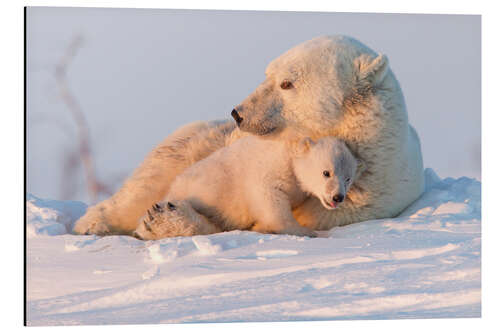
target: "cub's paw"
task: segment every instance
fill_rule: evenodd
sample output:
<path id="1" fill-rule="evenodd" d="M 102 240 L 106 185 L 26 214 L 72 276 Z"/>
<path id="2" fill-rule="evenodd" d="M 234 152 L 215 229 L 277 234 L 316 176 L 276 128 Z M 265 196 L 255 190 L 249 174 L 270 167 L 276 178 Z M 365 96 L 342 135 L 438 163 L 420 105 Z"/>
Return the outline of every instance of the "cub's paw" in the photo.
<path id="1" fill-rule="evenodd" d="M 140 221 L 138 226 L 132 235 L 136 238 L 143 240 L 147 240 L 160 239 L 160 238 L 157 232 L 158 226 L 163 220 L 164 206 L 162 203 L 155 203 L 149 210 L 148 208 L 146 215 L 142 217 Z"/>
<path id="2" fill-rule="evenodd" d="M 140 221 L 138 226 L 132 235 L 135 237 L 144 240 L 155 240 L 169 237 L 186 236 L 190 236 L 194 234 L 195 224 L 190 219 L 181 202 L 175 204 L 171 202 L 162 202 L 154 204 L 145 215 Z"/>

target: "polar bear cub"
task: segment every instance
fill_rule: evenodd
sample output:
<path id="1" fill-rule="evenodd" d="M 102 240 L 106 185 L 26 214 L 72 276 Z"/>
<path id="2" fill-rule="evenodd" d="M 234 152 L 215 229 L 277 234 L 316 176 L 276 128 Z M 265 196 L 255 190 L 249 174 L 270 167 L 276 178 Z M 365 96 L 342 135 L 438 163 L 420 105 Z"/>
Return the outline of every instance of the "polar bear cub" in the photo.
<path id="1" fill-rule="evenodd" d="M 246 136 L 191 166 L 176 178 L 163 202 L 154 205 L 142 220 L 134 233 L 135 237 L 145 240 L 179 236 L 188 236 L 240 229 L 268 233 L 288 234 L 315 237 L 315 233 L 312 229 L 301 226 L 293 216 L 292 210 L 303 203 L 308 197 L 313 196 L 319 200 L 325 209 L 332 210 L 343 202 L 350 187 L 361 168 L 362 163 L 354 157 L 343 141 L 332 137 L 324 137 L 315 142 L 309 138 L 286 140 L 272 140 L 254 136 Z"/>

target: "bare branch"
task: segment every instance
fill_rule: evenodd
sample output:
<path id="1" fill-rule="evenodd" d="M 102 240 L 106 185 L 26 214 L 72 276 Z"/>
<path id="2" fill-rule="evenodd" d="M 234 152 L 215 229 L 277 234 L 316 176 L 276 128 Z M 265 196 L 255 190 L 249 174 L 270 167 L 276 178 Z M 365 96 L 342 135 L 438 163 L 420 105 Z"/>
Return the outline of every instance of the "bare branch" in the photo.
<path id="1" fill-rule="evenodd" d="M 70 43 L 65 53 L 56 66 L 54 73 L 59 90 L 60 96 L 67 107 L 77 126 L 78 152 L 70 154 L 64 166 L 63 175 L 68 176 L 72 174 L 70 168 L 76 168 L 76 156 L 79 156 L 84 168 L 87 189 L 91 203 L 96 203 L 100 193 L 111 194 L 111 190 L 104 184 L 98 181 L 95 170 L 93 158 L 90 147 L 90 134 L 89 127 L 82 109 L 76 98 L 69 89 L 69 85 L 67 79 L 67 72 L 70 64 L 83 44 L 84 40 L 82 36 L 78 35 Z"/>

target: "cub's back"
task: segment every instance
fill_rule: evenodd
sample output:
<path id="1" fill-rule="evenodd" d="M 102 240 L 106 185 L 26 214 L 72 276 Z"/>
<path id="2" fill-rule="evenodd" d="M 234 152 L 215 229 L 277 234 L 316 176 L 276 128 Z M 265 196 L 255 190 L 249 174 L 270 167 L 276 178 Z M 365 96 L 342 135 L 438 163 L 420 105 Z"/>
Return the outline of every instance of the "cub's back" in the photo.
<path id="1" fill-rule="evenodd" d="M 250 226 L 255 222 L 251 212 L 252 197 L 259 195 L 259 191 L 264 187 L 264 182 L 270 179 L 279 181 L 281 177 L 291 177 L 282 173 L 291 173 L 290 153 L 286 143 L 282 141 L 266 140 L 252 136 L 247 136 L 238 140 L 229 146 L 215 152 L 204 159 L 192 165 L 176 178 L 166 199 L 189 200 L 196 210 L 210 218 L 217 220 L 221 223 L 237 224 L 222 229 L 238 228 L 243 229 Z"/>

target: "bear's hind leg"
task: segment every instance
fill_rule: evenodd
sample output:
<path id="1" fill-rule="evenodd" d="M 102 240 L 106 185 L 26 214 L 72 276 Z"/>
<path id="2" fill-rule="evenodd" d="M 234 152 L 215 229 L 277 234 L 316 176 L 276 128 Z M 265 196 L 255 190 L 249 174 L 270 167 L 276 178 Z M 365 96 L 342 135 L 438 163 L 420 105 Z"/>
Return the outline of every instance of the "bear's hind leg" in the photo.
<path id="1" fill-rule="evenodd" d="M 96 234 L 100 235 L 119 234 L 129 235 L 137 228 L 139 220 L 153 203 L 163 200 L 176 176 L 183 172 L 186 168 L 224 146 L 227 138 L 231 133 L 235 126 L 232 122 L 199 122 L 186 125 L 177 130 L 151 151 L 142 164 L 136 169 L 131 177 L 127 179 L 122 188 L 111 197 L 88 209 L 85 215 L 78 220 L 72 231 L 77 234 Z"/>

